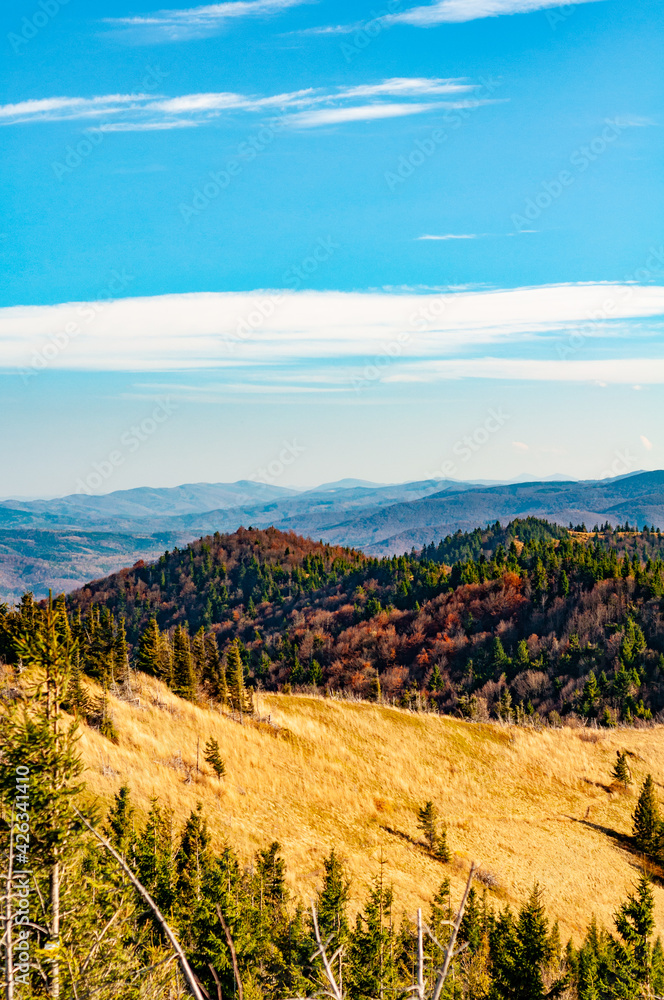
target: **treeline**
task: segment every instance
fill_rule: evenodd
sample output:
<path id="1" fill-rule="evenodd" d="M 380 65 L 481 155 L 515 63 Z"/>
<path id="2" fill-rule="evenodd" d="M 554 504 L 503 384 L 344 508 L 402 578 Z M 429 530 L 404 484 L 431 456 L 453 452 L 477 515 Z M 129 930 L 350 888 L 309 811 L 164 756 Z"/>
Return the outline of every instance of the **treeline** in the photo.
<path id="1" fill-rule="evenodd" d="M 65 711 L 75 680 L 76 640 L 64 633 L 56 611 L 49 606 L 34 629 L 16 638 L 22 664 L 12 696 L 5 699 L 0 717 L 0 849 L 3 864 L 1 944 L 5 997 L 36 998 L 156 1000 L 181 996 L 184 987 L 167 932 L 173 934 L 203 998 L 236 996 L 239 1000 L 284 1000 L 329 992 L 328 965 L 338 989 L 338 1000 L 394 1000 L 414 990 L 424 1000 L 432 1000 L 452 938 L 458 902 L 452 898 L 435 813 L 428 802 L 418 814 L 430 851 L 441 863 L 441 886 L 421 918 L 401 912 L 381 865 L 373 874 L 371 889 L 353 919 L 350 903 L 351 886 L 338 853 L 321 850 L 323 873 L 310 910 L 287 887 L 285 862 L 278 842 L 265 845 L 251 860 L 240 858 L 232 846 L 215 844 L 200 806 L 181 825 L 171 811 L 154 800 L 146 817 L 136 815 L 127 787 L 121 786 L 105 818 L 95 815 L 83 780 L 75 720 Z M 540 1000 L 557 996 L 585 1000 L 656 997 L 664 991 L 664 956 L 659 938 L 654 941 L 654 896 L 646 874 L 616 911 L 614 929 L 602 929 L 592 919 L 582 945 L 562 944 L 558 924 L 549 924 L 538 885 L 516 911 L 473 884 L 460 920 L 454 955 L 438 996 L 443 1000 Z M 649 791 L 644 785 L 635 814 L 635 826 L 646 814 Z M 224 780 L 209 753 L 216 780 Z"/>
<path id="2" fill-rule="evenodd" d="M 643 563 L 648 559 L 664 558 L 664 537 L 659 529 L 645 525 L 642 529 L 626 524 L 613 527 L 608 521 L 589 530 L 583 522 L 574 526 L 571 521 L 568 528 L 532 516 L 522 519 L 517 518 L 505 525 L 498 521 L 483 528 L 477 528 L 470 532 L 458 531 L 436 544 L 431 543 L 422 549 L 420 559 L 451 565 L 468 560 L 478 560 L 482 554 L 488 560 L 494 555 L 499 545 L 508 550 L 513 540 L 524 542 L 541 541 L 564 538 L 571 534 L 591 536 L 590 541 L 608 549 L 613 549 L 620 554 L 628 553 L 632 557 L 636 554 Z"/>
<path id="3" fill-rule="evenodd" d="M 566 537 L 568 533 L 566 529 L 558 525 L 533 517 L 522 519 L 516 518 L 504 527 L 499 520 L 483 528 L 477 528 L 469 532 L 464 532 L 460 529 L 437 544 L 431 543 L 423 548 L 419 556 L 420 560 L 449 565 L 470 560 L 478 560 L 482 554 L 487 559 L 491 559 L 499 545 L 508 550 L 513 540 L 524 542 L 542 541 Z"/>
<path id="4" fill-rule="evenodd" d="M 509 547 L 498 541 L 490 557 L 464 558 L 450 566 L 419 555 L 377 559 L 275 531 L 241 530 L 230 536 L 209 536 L 148 566 L 139 565 L 92 584 L 60 602 L 63 627 L 77 637 L 81 672 L 120 683 L 128 665 L 162 677 L 184 697 L 206 696 L 232 704 L 238 712 L 249 688 L 347 693 L 415 708 L 460 713 L 470 718 L 557 725 L 573 716 L 605 726 L 650 722 L 664 707 L 664 563 L 660 557 L 642 559 L 637 545 L 657 545 L 658 533 L 623 538 L 610 546 L 602 534 L 585 541 L 564 529 L 531 519 L 503 528 Z M 15 636 L 40 612 L 28 594 L 14 611 L 0 608 L 0 658 L 16 663 Z M 478 536 L 471 532 L 456 548 L 473 547 Z"/>

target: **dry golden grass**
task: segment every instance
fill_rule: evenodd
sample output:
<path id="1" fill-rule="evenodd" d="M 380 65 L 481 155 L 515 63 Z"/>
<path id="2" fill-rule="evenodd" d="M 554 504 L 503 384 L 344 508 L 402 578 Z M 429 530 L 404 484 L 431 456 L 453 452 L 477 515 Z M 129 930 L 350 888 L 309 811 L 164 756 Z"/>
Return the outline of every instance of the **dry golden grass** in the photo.
<path id="1" fill-rule="evenodd" d="M 81 738 L 88 788 L 107 805 L 122 782 L 128 783 L 139 812 L 146 813 L 152 796 L 173 807 L 180 821 L 201 801 L 217 845 L 229 841 L 245 859 L 276 838 L 282 845 L 291 883 L 298 896 L 308 898 L 320 882 L 322 857 L 334 846 L 346 859 L 356 905 L 362 898 L 383 856 L 398 906 L 411 913 L 431 896 L 447 873 L 458 895 L 471 859 L 477 859 L 500 880 L 500 898 L 518 904 L 536 880 L 542 884 L 549 913 L 560 920 L 562 933 L 579 939 L 593 911 L 608 926 L 615 908 L 637 877 L 639 862 L 612 833 L 628 835 L 637 792 L 617 790 L 609 778 L 617 748 L 628 749 L 637 789 L 648 771 L 660 785 L 664 777 L 664 728 L 597 732 L 583 729 L 535 730 L 473 723 L 368 704 L 283 695 L 259 695 L 259 711 L 283 728 L 279 732 L 267 724 L 240 724 L 225 715 L 180 701 L 156 680 L 140 677 L 140 706 L 111 699 L 120 739 L 117 746 L 85 726 Z M 447 824 L 449 844 L 455 856 L 448 866 L 433 860 L 419 847 L 415 810 L 428 799 L 434 800 Z M 203 760 L 203 746 L 210 735 L 218 738 L 228 775 L 219 782 Z M 181 752 L 183 763 L 194 766 L 193 780 L 166 763 Z M 659 928 L 664 930 L 664 889 L 655 887 Z M 201 776 L 195 774 L 196 748 L 200 738 Z"/>

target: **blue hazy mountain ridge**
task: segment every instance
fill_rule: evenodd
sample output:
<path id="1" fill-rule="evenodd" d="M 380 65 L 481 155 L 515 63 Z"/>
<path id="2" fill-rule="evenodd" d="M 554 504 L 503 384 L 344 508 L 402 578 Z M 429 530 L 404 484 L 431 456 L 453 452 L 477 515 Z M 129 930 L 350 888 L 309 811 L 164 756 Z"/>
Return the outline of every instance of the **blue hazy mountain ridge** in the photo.
<path id="1" fill-rule="evenodd" d="M 506 522 L 516 517 L 537 516 L 565 525 L 585 523 L 589 529 L 600 523 L 664 526 L 664 471 L 657 470 L 597 481 L 556 480 L 492 484 L 435 480 L 386 485 L 367 485 L 349 479 L 304 491 L 250 481 L 225 484 L 192 484 L 171 488 L 139 488 L 97 496 L 82 494 L 50 500 L 0 502 L 0 600 L 14 601 L 28 588 L 41 597 L 50 589 L 67 591 L 142 559 L 153 559 L 166 549 L 215 532 L 234 532 L 239 526 L 275 527 L 337 544 L 357 547 L 373 555 L 393 555 L 437 541 L 458 529 L 469 530 L 496 520 Z"/>
<path id="2" fill-rule="evenodd" d="M 59 518 L 81 520 L 105 521 L 110 517 L 150 518 L 156 515 L 174 515 L 209 510 L 217 507 L 236 506 L 259 501 L 268 502 L 275 499 L 295 495 L 297 491 L 284 487 L 249 481 L 239 481 L 234 483 L 209 484 L 205 483 L 189 484 L 171 488 L 158 488 L 142 487 L 99 495 L 84 493 L 78 493 L 55 499 L 47 500 L 16 501 L 10 500 L 0 502 L 0 518 L 5 510 L 16 510 L 31 514 L 51 515 Z"/>

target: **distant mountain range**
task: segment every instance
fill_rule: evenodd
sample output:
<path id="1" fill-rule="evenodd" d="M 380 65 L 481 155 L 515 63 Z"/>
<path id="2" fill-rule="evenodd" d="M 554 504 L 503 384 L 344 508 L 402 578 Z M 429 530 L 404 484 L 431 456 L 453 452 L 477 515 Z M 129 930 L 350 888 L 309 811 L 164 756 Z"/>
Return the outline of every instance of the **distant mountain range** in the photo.
<path id="1" fill-rule="evenodd" d="M 350 479 L 302 491 L 250 481 L 215 484 L 200 483 L 160 489 L 145 487 L 97 496 L 82 494 L 47 500 L 7 500 L 0 502 L 0 601 L 14 602 L 27 588 L 42 597 L 50 587 L 57 592 L 70 590 L 140 559 L 151 560 L 165 550 L 208 533 L 235 531 L 239 526 L 276 527 L 342 545 L 360 548 L 369 554 L 384 555 L 409 551 L 456 531 L 532 515 L 565 525 L 585 523 L 590 530 L 596 523 L 651 525 L 664 528 L 664 471 L 658 470 L 598 481 L 548 481 L 488 484 L 435 479 L 388 486 Z"/>

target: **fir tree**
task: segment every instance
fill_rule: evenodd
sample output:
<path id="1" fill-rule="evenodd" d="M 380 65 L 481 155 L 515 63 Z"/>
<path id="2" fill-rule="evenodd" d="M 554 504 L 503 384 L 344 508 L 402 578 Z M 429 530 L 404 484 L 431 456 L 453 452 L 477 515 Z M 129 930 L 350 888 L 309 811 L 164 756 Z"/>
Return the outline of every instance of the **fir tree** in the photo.
<path id="1" fill-rule="evenodd" d="M 33 674 L 33 688 L 28 712 L 12 708 L 5 717 L 0 732 L 0 792 L 5 804 L 13 803 L 17 787 L 17 774 L 29 772 L 25 795 L 29 795 L 31 816 L 29 862 L 34 877 L 42 876 L 40 925 L 47 928 L 46 936 L 54 955 L 47 965 L 50 996 L 60 997 L 62 981 L 60 940 L 66 918 L 61 904 L 67 865 L 75 857 L 82 827 L 73 806 L 83 787 L 77 781 L 84 768 L 77 749 L 76 723 L 65 725 L 60 708 L 67 697 L 76 645 L 69 632 L 57 617 L 50 597 L 42 619 L 33 620 L 25 633 L 17 637 L 16 649 L 24 665 Z M 17 861 L 27 867 L 27 856 L 22 860 L 17 849 Z"/>
<path id="2" fill-rule="evenodd" d="M 349 937 L 348 907 L 350 887 L 350 881 L 346 876 L 342 863 L 333 849 L 328 857 L 323 860 L 325 873 L 322 887 L 317 897 L 316 906 L 319 928 L 323 941 L 329 940 L 328 954 L 332 956 L 339 948 L 343 949 L 347 944 Z M 338 974 L 338 984 L 343 990 L 344 970 L 344 955 L 340 952 L 335 970 Z"/>
<path id="3" fill-rule="evenodd" d="M 127 680 L 129 673 L 129 657 L 126 636 L 125 619 L 120 617 L 113 642 L 113 677 L 118 684 L 122 684 Z"/>
<path id="4" fill-rule="evenodd" d="M 614 986 L 614 997 L 630 997 L 639 995 L 641 986 L 649 982 L 652 970 L 652 949 L 649 938 L 655 927 L 654 914 L 654 896 L 648 876 L 644 873 L 639 880 L 634 894 L 629 896 L 626 902 L 620 906 L 615 916 L 615 923 L 621 940 L 617 944 L 615 950 L 615 973 L 620 987 Z"/>
<path id="5" fill-rule="evenodd" d="M 127 853 L 133 837 L 133 826 L 132 822 L 134 811 L 130 803 L 130 793 L 127 785 L 122 785 L 117 793 L 107 816 L 104 831 L 110 842 L 124 857 Z"/>
<path id="6" fill-rule="evenodd" d="M 494 988 L 496 997 L 502 1000 L 543 1000 L 561 995 L 567 986 L 566 978 L 561 978 L 545 991 L 544 984 L 544 971 L 549 955 L 548 927 L 539 887 L 535 885 L 528 901 L 522 908 L 516 923 L 509 918 L 498 922 L 492 945 L 492 954 L 495 976 Z"/>
<path id="7" fill-rule="evenodd" d="M 244 669 L 239 646 L 236 640 L 230 645 L 227 655 L 227 668 L 230 705 L 232 709 L 240 714 L 253 714 L 253 703 L 250 693 L 246 690 L 244 682 Z"/>
<path id="8" fill-rule="evenodd" d="M 188 631 L 180 624 L 175 630 L 173 637 L 173 678 L 172 683 L 173 691 L 178 695 L 188 700 L 194 700 L 196 689 L 196 678 L 191 650 L 191 646 Z"/>
<path id="9" fill-rule="evenodd" d="M 392 915 L 393 893 L 391 887 L 384 886 L 382 875 L 375 880 L 365 907 L 357 916 L 349 954 L 349 994 L 358 1000 L 375 1000 L 393 996 L 397 985 L 394 966 Z"/>
<path id="10" fill-rule="evenodd" d="M 220 658 L 216 636 L 211 633 L 206 636 L 205 644 L 206 656 L 206 674 L 215 696 L 222 705 L 227 706 L 229 702 L 229 693 L 227 679 L 226 663 Z"/>
<path id="11" fill-rule="evenodd" d="M 226 773 L 225 763 L 221 757 L 219 745 L 216 739 L 212 737 L 206 742 L 204 753 L 204 760 L 211 766 L 218 779 L 221 779 Z"/>
<path id="12" fill-rule="evenodd" d="M 272 907 L 283 907 L 288 900 L 288 891 L 286 887 L 285 877 L 286 867 L 284 859 L 280 855 L 281 845 L 275 840 L 267 849 L 260 851 L 256 854 L 256 869 L 260 884 L 262 905 L 266 904 Z"/>
<path id="13" fill-rule="evenodd" d="M 175 899 L 176 883 L 176 873 L 173 825 L 173 813 L 169 810 L 163 810 L 155 799 L 152 804 L 145 826 L 136 839 L 134 854 L 140 880 L 150 893 L 162 912 L 166 914 L 170 912 Z"/>
<path id="14" fill-rule="evenodd" d="M 659 848 L 661 836 L 661 823 L 658 803 L 656 798 L 654 782 L 651 774 L 648 774 L 642 787 L 633 817 L 633 835 L 638 848 L 646 854 L 655 854 Z"/>
<path id="15" fill-rule="evenodd" d="M 470 953 L 473 954 L 479 951 L 482 941 L 483 926 L 482 925 L 482 913 L 474 886 L 469 893 L 463 917 L 459 931 L 459 942 L 466 942 Z"/>
<path id="16" fill-rule="evenodd" d="M 438 811 L 432 801 L 428 800 L 423 807 L 418 810 L 417 819 L 419 828 L 422 832 L 429 850 L 434 854 L 438 840 Z"/>
<path id="17" fill-rule="evenodd" d="M 205 629 L 201 626 L 193 640 L 192 646 L 193 666 L 195 675 L 198 682 L 202 680 L 206 672 L 207 660 L 205 640 Z"/>
<path id="18" fill-rule="evenodd" d="M 201 902 L 204 882 L 213 862 L 210 847 L 210 836 L 205 818 L 202 811 L 202 806 L 200 802 L 195 811 L 191 812 L 184 826 L 176 859 L 177 881 L 177 900 L 180 911 L 185 914 L 191 911 L 192 907 Z"/>
<path id="19" fill-rule="evenodd" d="M 616 762 L 612 771 L 612 777 L 621 784 L 626 789 L 632 781 L 630 769 L 627 760 L 627 753 L 618 750 Z"/>
<path id="20" fill-rule="evenodd" d="M 161 664 L 161 634 L 156 619 L 152 617 L 140 636 L 136 663 L 137 669 L 152 676 L 158 676 L 162 675 Z"/>

